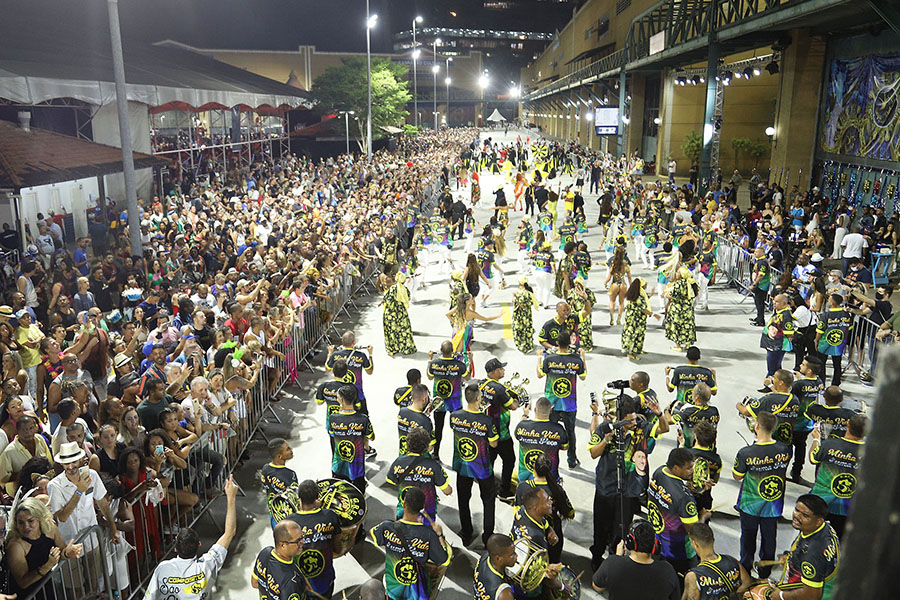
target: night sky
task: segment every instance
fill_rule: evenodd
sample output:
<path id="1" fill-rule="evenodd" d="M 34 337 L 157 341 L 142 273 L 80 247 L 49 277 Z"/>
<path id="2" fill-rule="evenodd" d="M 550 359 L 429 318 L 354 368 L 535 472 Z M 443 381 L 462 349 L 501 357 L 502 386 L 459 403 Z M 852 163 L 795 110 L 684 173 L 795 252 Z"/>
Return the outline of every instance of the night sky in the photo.
<path id="1" fill-rule="evenodd" d="M 365 0 L 119 0 L 120 19 L 125 50 L 129 41 L 153 42 L 170 39 L 201 48 L 296 50 L 299 45 L 314 45 L 322 51 L 365 51 Z M 55 24 L 64 24 L 84 33 L 86 42 L 104 39 L 108 45 L 107 0 L 0 0 L 0 11 L 18 22 L 39 29 L 50 20 Z M 391 46 L 388 26 L 379 26 L 373 33 L 373 51 L 389 51 Z M 385 0 L 371 0 L 372 12 L 386 19 Z"/>

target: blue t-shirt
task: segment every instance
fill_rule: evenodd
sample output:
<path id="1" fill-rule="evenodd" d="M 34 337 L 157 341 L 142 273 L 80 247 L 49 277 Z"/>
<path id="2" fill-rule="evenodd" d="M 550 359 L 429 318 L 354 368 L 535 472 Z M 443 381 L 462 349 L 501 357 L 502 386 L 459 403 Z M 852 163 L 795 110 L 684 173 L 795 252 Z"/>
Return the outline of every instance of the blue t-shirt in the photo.
<path id="1" fill-rule="evenodd" d="M 84 262 L 84 264 L 79 267 L 77 267 L 82 276 L 88 276 L 90 271 L 86 253 L 83 249 L 77 248 L 76 249 L 73 254 L 74 261 L 75 263 Z"/>

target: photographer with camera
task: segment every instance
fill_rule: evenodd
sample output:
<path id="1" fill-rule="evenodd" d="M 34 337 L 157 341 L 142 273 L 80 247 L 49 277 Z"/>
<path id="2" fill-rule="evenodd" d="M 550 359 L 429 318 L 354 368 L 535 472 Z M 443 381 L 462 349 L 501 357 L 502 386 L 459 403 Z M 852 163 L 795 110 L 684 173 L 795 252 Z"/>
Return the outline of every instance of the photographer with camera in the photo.
<path id="1" fill-rule="evenodd" d="M 638 412 L 652 422 L 663 413 L 659 408 L 658 395 L 650 386 L 650 375 L 644 371 L 637 371 L 631 377 L 628 383 L 628 387 L 635 393 L 635 400 L 637 404 Z"/>
<path id="2" fill-rule="evenodd" d="M 621 538 L 622 526 L 627 527 L 639 507 L 638 498 L 646 489 L 648 481 L 647 456 L 653 450 L 656 440 L 669 429 L 665 419 L 657 419 L 653 424 L 637 414 L 636 400 L 622 394 L 616 402 L 616 413 L 604 415 L 604 422 L 599 421 L 600 413 L 596 401 L 591 402 L 592 416 L 590 430 L 589 451 L 592 458 L 597 460 L 594 497 L 593 502 L 593 543 L 590 550 L 592 555 L 591 566 L 595 569 L 602 565 L 604 552 L 609 548 L 610 554 L 614 554 L 617 542 Z M 623 390 L 630 384 L 625 379 L 607 384 L 611 388 Z M 619 485 L 619 455 L 621 451 L 623 484 Z M 618 421 L 613 420 L 615 416 L 619 417 Z"/>

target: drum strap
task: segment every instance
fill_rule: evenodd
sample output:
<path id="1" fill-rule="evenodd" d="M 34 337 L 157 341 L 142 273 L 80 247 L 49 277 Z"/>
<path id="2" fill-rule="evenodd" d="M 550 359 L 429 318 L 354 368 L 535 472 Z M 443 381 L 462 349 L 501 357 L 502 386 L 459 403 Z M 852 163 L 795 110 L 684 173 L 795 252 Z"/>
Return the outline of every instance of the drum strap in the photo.
<path id="1" fill-rule="evenodd" d="M 793 398 L 793 395 L 789 393 L 788 396 L 783 404 L 772 412 L 774 413 L 772 414 L 776 415 L 786 409 L 790 402 Z"/>
<path id="2" fill-rule="evenodd" d="M 421 568 L 421 566 L 418 561 L 415 560 L 415 557 L 411 551 L 409 545 L 405 536 L 402 529 L 402 525 L 398 524 L 394 531 L 400 539 L 402 545 L 406 553 L 413 561 L 416 564 L 417 570 Z"/>
<path id="3" fill-rule="evenodd" d="M 402 405 L 403 401 L 410 395 L 412 388 L 412 386 L 409 386 L 407 390 L 397 399 L 397 405 Z"/>
<path id="4" fill-rule="evenodd" d="M 424 460 L 424 455 L 419 455 L 414 459 L 403 473 L 403 476 L 398 483 L 398 488 L 400 483 L 407 480 L 409 476 L 415 472 L 415 468 Z"/>
<path id="5" fill-rule="evenodd" d="M 704 566 L 708 567 L 718 574 L 728 589 L 731 594 L 735 591 L 735 587 L 722 570 L 710 562 L 704 561 L 697 566 Z"/>

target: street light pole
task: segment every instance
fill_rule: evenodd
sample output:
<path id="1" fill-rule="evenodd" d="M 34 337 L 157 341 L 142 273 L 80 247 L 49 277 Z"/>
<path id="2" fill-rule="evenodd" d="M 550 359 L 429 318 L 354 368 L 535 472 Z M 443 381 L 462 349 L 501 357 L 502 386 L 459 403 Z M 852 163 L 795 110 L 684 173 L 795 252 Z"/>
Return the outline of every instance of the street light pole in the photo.
<path id="1" fill-rule="evenodd" d="M 369 0 L 367 0 L 366 5 L 367 14 L 366 29 L 367 57 L 367 111 L 366 134 L 366 153 L 367 161 L 371 161 L 372 157 L 372 98 L 371 75 L 371 53 L 370 44 L 371 30 L 374 26 L 377 19 L 377 15 L 369 15 Z"/>
<path id="2" fill-rule="evenodd" d="M 109 20 L 113 63 L 121 148 L 123 160 L 123 172 L 125 188 L 129 233 L 129 243 L 132 256 L 141 257 L 143 253 L 141 238 L 140 217 L 137 204 L 136 181 L 133 157 L 132 140 L 127 103 L 127 96 L 119 17 L 117 0 L 108 0 L 108 16 Z M 101 206 L 105 204 L 101 198 Z"/>
<path id="3" fill-rule="evenodd" d="M 447 101 L 446 106 L 446 123 L 449 129 L 450 125 L 450 88 L 451 80 L 450 76 L 449 65 L 453 58 L 448 56 L 446 59 L 446 76 L 445 80 Z"/>
<path id="4" fill-rule="evenodd" d="M 433 42 L 433 59 L 434 63 L 432 67 L 433 77 L 433 105 L 434 131 L 436 132 L 438 128 L 438 117 L 436 95 L 437 75 L 439 71 L 439 67 L 437 63 L 437 59 L 436 48 L 441 42 L 440 38 L 436 38 Z"/>
<path id="5" fill-rule="evenodd" d="M 345 118 L 345 125 L 346 147 L 346 153 L 349 157 L 350 151 L 349 128 L 349 116 L 355 114 L 355 111 L 348 111 L 340 111 L 340 114 L 343 114 Z"/>
<path id="6" fill-rule="evenodd" d="M 413 51 L 412 55 L 413 59 L 413 77 L 414 91 L 413 95 L 414 101 L 414 124 L 417 129 L 418 127 L 418 107 L 417 84 L 417 64 L 418 52 L 416 38 L 416 24 L 422 22 L 423 18 L 420 16 L 416 16 L 412 22 Z"/>
<path id="7" fill-rule="evenodd" d="M 485 111 L 484 98 L 485 100 L 485 90 L 489 83 L 489 79 L 486 69 L 481 76 L 479 80 L 479 84 L 481 91 L 481 107 L 480 105 L 481 112 L 482 126 L 484 126 L 484 122 L 487 117 L 484 117 Z"/>

